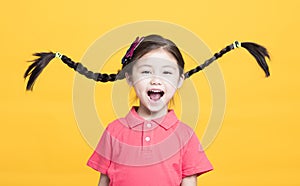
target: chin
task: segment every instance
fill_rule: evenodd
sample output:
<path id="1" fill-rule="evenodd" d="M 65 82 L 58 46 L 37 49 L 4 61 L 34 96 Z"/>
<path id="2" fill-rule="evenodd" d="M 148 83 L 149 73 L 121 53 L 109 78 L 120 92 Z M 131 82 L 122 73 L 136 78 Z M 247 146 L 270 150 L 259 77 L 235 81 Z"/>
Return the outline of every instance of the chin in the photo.
<path id="1" fill-rule="evenodd" d="M 168 109 L 168 104 L 166 105 L 165 103 L 161 103 L 159 104 L 154 104 L 144 105 L 144 109 L 145 108 L 147 109 L 149 113 L 157 114 L 159 113 L 163 113 L 167 111 Z"/>
<path id="2" fill-rule="evenodd" d="M 151 112 L 154 113 L 161 112 L 167 110 L 167 107 L 163 106 L 165 107 L 157 106 L 151 106 L 147 109 Z"/>

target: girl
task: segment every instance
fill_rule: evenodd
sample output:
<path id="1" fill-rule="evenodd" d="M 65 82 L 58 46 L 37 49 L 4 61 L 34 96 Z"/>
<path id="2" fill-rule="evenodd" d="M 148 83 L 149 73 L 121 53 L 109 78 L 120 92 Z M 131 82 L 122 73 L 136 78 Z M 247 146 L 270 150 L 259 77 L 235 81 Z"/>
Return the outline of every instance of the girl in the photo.
<path id="1" fill-rule="evenodd" d="M 184 60 L 178 48 L 173 42 L 158 35 L 149 35 L 149 36 L 138 38 L 133 42 L 122 60 L 122 70 L 115 74 L 104 74 L 91 72 L 80 63 L 76 63 L 66 56 L 58 53 L 40 53 L 34 54 L 38 57 L 25 73 L 24 77 L 29 76 L 27 90 L 32 90 L 34 82 L 46 65 L 55 57 L 59 58 L 70 67 L 89 78 L 94 80 L 103 82 L 119 80 L 126 78 L 129 85 L 133 87 L 139 100 L 139 106 L 132 108 L 124 118 L 120 118 L 110 123 L 104 132 L 95 150 L 89 159 L 87 165 L 101 173 L 99 185 L 150 185 L 161 186 L 171 185 L 178 186 L 197 185 L 197 176 L 212 170 L 213 168 L 206 156 L 195 134 L 191 128 L 178 120 L 173 110 L 168 110 L 168 104 L 174 95 L 177 89 L 181 87 L 184 79 L 201 70 L 221 56 L 231 50 L 238 47 L 244 47 L 255 57 L 258 63 L 266 73 L 266 77 L 270 75 L 265 59 L 265 57 L 269 57 L 267 50 L 263 47 L 254 43 L 243 43 L 235 42 L 228 46 L 196 68 L 184 73 Z"/>

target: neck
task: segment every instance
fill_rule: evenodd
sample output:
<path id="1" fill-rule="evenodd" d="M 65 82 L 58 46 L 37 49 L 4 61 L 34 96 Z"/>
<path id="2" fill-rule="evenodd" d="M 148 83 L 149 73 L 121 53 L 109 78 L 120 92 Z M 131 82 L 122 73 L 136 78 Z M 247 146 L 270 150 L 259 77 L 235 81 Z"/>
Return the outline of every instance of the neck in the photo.
<path id="1" fill-rule="evenodd" d="M 139 116 L 140 116 L 146 120 L 150 120 L 158 118 L 165 116 L 168 112 L 168 108 L 167 106 L 158 111 L 151 111 L 142 105 L 141 104 L 138 108 L 137 112 Z"/>

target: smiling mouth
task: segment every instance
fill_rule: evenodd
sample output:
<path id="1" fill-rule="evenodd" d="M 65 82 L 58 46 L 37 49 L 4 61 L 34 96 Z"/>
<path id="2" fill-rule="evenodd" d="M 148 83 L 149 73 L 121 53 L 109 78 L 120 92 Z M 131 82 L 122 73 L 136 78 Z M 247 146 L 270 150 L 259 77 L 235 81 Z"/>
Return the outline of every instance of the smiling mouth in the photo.
<path id="1" fill-rule="evenodd" d="M 150 99 L 156 101 L 160 99 L 164 94 L 164 92 L 160 90 L 149 90 L 147 93 Z"/>

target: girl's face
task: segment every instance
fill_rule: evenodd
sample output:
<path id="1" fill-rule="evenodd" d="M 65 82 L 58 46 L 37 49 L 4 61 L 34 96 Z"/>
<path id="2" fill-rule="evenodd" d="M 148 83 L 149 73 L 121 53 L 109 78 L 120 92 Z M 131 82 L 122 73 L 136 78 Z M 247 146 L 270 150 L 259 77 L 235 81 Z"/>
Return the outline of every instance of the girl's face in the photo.
<path id="1" fill-rule="evenodd" d="M 160 117 L 166 114 L 168 109 L 168 104 L 170 100 L 171 100 L 177 89 L 181 86 L 185 76 L 179 74 L 179 68 L 176 59 L 168 52 L 161 48 L 149 52 L 135 62 L 132 71 L 132 75 L 126 74 L 127 82 L 134 87 L 136 94 L 140 101 L 140 106 L 138 112 L 141 116 L 153 118 L 156 117 Z"/>

